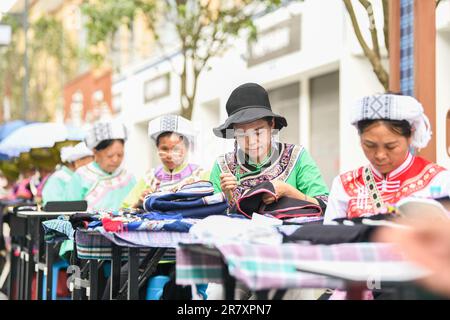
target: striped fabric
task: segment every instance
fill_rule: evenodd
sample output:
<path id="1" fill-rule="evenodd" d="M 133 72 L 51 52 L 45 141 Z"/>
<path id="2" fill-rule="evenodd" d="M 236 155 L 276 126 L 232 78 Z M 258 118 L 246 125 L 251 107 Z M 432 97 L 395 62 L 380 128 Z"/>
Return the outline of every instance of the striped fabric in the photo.
<path id="1" fill-rule="evenodd" d="M 414 94 L 414 0 L 401 0 L 400 9 L 400 84 L 402 94 L 413 96 Z"/>
<path id="2" fill-rule="evenodd" d="M 108 260 L 112 260 L 112 242 L 106 238 L 101 234 L 95 231 L 91 231 L 77 230 L 75 233 L 76 251 L 78 259 L 89 259 Z M 121 253 L 123 261 L 128 259 L 128 248 L 124 248 Z M 139 253 L 141 257 L 145 257 L 151 249 L 142 249 Z"/>
<path id="3" fill-rule="evenodd" d="M 159 231 L 152 231 L 148 232 L 146 231 L 126 232 L 112 233 L 101 231 L 102 235 L 111 241 L 120 246 L 131 247 L 144 247 L 175 248 L 179 242 L 189 242 L 191 239 L 191 235 L 188 233 L 175 232 Z"/>
<path id="4" fill-rule="evenodd" d="M 366 243 L 359 243 L 332 245 L 318 245 L 284 244 L 276 246 L 234 243 L 215 246 L 226 260 L 230 274 L 243 283 L 252 290 L 298 288 L 343 288 L 343 281 L 331 278 L 297 271 L 296 266 L 302 261 L 363 261 L 367 262 L 374 261 L 402 261 L 403 257 L 390 245 L 386 244 Z M 176 280 L 177 284 L 183 285 L 213 282 L 222 284 L 221 258 L 205 254 L 194 253 L 187 247 L 177 248 Z"/>
<path id="5" fill-rule="evenodd" d="M 111 260 L 112 254 L 112 245 L 113 243 L 123 248 L 122 253 L 122 259 L 127 259 L 128 255 L 128 248 L 132 247 L 141 248 L 140 252 L 140 256 L 144 256 L 149 252 L 150 248 L 169 248 L 164 255 L 162 261 L 175 261 L 175 250 L 170 248 L 175 248 L 179 242 L 191 242 L 191 237 L 189 233 L 171 232 L 160 231 L 156 232 L 155 231 L 149 232 L 145 231 L 127 232 L 114 233 L 106 232 L 99 227 L 99 231 L 95 231 L 77 230 L 75 235 L 77 250 L 77 254 L 80 259 L 88 259 Z"/>

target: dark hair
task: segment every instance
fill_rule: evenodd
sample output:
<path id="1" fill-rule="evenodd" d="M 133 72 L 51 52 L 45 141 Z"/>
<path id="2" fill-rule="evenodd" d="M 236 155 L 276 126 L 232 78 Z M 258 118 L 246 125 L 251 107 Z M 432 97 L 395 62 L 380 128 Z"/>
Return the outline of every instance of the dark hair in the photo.
<path id="1" fill-rule="evenodd" d="M 411 126 L 409 122 L 405 120 L 400 120 L 380 119 L 376 119 L 374 120 L 362 120 L 357 123 L 357 127 L 359 135 L 363 134 L 366 129 L 371 126 L 377 123 L 383 124 L 392 132 L 402 136 L 406 138 L 410 138 L 412 134 L 412 130 Z"/>
<path id="2" fill-rule="evenodd" d="M 104 140 L 99 143 L 94 149 L 97 151 L 100 151 L 105 149 L 109 147 L 116 141 L 118 141 L 122 143 L 123 146 L 124 144 L 124 139 L 107 139 L 109 140 Z"/>
<path id="3" fill-rule="evenodd" d="M 164 132 L 159 135 L 158 136 L 156 140 L 156 146 L 159 147 L 160 141 L 161 138 L 170 136 L 173 134 L 177 135 L 184 143 L 187 149 L 189 148 L 189 140 L 182 135 L 175 132 L 169 131 L 165 131 L 167 132 Z"/>
<path id="4" fill-rule="evenodd" d="M 274 117 L 268 116 L 261 119 L 262 120 L 263 120 L 267 122 L 270 127 L 272 125 L 274 121 Z"/>

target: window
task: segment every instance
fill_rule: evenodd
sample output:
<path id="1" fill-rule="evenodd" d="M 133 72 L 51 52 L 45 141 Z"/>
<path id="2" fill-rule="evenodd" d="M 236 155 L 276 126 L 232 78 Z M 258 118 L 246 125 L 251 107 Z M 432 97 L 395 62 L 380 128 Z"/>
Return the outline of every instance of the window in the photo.
<path id="1" fill-rule="evenodd" d="M 330 188 L 333 179 L 339 172 L 339 78 L 339 71 L 310 79 L 311 113 L 311 134 L 310 151 L 321 172 L 326 183 Z"/>
<path id="2" fill-rule="evenodd" d="M 269 97 L 273 112 L 286 118 L 288 125 L 280 131 L 279 136 L 281 142 L 299 145 L 299 106 L 300 86 L 299 81 L 285 86 L 274 89 L 268 91 Z"/>

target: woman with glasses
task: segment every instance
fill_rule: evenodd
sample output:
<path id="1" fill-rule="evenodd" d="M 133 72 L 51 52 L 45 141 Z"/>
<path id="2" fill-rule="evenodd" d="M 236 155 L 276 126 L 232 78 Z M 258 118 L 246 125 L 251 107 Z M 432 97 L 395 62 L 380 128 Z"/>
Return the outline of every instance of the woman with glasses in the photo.
<path id="1" fill-rule="evenodd" d="M 274 137 L 274 132 L 288 125 L 286 119 L 272 112 L 268 95 L 265 89 L 256 83 L 247 83 L 236 88 L 231 94 L 226 105 L 228 117 L 224 124 L 213 130 L 216 136 L 235 140 L 235 151 L 219 156 L 213 168 L 210 177 L 216 192 L 225 192 L 231 206 L 242 196 L 244 192 L 266 181 L 271 181 L 275 189 L 276 197 L 263 197 L 264 204 L 269 204 L 284 196 L 307 201 L 320 206 L 324 213 L 327 201 L 328 190 L 319 170 L 306 149 L 301 146 L 277 142 Z"/>
<path id="2" fill-rule="evenodd" d="M 176 115 L 164 115 L 149 122 L 148 133 L 150 138 L 155 142 L 158 154 L 161 161 L 160 165 L 150 170 L 136 185 L 123 202 L 122 207 L 127 208 L 138 208 L 142 207 L 143 200 L 146 195 L 157 191 L 171 191 L 176 189 L 185 184 L 191 183 L 201 180 L 208 180 L 208 173 L 197 165 L 188 162 L 188 157 L 189 151 L 193 145 L 195 135 L 191 122 L 180 116 Z"/>

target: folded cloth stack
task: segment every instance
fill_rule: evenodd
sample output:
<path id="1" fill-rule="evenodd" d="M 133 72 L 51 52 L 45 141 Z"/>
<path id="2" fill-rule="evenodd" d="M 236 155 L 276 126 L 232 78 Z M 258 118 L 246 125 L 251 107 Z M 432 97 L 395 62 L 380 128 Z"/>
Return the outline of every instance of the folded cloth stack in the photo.
<path id="1" fill-rule="evenodd" d="M 147 212 L 165 216 L 180 216 L 184 218 L 204 218 L 211 215 L 225 215 L 228 205 L 225 195 L 221 193 L 214 194 L 214 189 L 212 183 L 208 181 L 199 181 L 194 183 L 184 185 L 174 192 L 158 192 L 150 194 L 144 199 L 144 208 Z"/>

